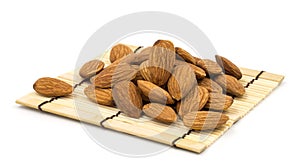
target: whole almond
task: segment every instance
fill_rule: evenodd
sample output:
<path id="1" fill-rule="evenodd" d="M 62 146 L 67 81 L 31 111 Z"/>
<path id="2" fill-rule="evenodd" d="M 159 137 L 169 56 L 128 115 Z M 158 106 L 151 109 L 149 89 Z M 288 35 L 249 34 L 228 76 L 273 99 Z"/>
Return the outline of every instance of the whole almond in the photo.
<path id="1" fill-rule="evenodd" d="M 198 57 L 194 57 L 194 58 L 196 62 L 196 64 L 195 65 L 203 69 L 207 68 L 205 66 L 205 62 L 201 59 Z"/>
<path id="2" fill-rule="evenodd" d="M 240 97 L 240 96 L 244 95 L 245 91 L 245 90 L 243 86 L 235 77 L 228 75 L 219 75 L 214 78 L 214 79 L 223 89 L 227 94 Z"/>
<path id="3" fill-rule="evenodd" d="M 158 40 L 153 44 L 154 48 L 156 46 L 168 49 L 172 51 L 173 52 L 175 52 L 175 48 L 173 43 L 171 41 L 167 40 Z"/>
<path id="4" fill-rule="evenodd" d="M 208 75 L 217 75 L 222 73 L 222 69 L 219 65 L 219 64 L 211 60 L 207 59 L 203 59 L 204 65 L 202 69 L 204 69 Z"/>
<path id="5" fill-rule="evenodd" d="M 162 88 L 148 81 L 138 80 L 137 82 L 138 86 L 141 90 L 145 96 L 147 96 L 150 100 L 151 102 L 155 102 L 165 104 L 174 104 L 174 100 L 172 98 L 169 93 Z"/>
<path id="6" fill-rule="evenodd" d="M 176 54 L 180 56 L 183 60 L 187 62 L 195 65 L 196 64 L 196 60 L 195 59 L 190 53 L 183 49 L 179 47 L 175 47 L 175 50 Z"/>
<path id="7" fill-rule="evenodd" d="M 185 126 L 191 129 L 198 130 L 210 130 L 218 128 L 224 124 L 229 120 L 229 118 L 228 116 L 221 113 L 208 111 L 194 111 L 187 114 L 183 117 L 183 122 Z"/>
<path id="8" fill-rule="evenodd" d="M 103 62 L 99 60 L 92 60 L 88 62 L 83 65 L 79 71 L 79 75 L 83 78 L 88 78 L 93 76 L 100 72 L 103 68 L 104 66 L 104 62 Z"/>
<path id="9" fill-rule="evenodd" d="M 242 74 L 240 70 L 236 65 L 226 58 L 218 55 L 215 56 L 217 62 L 223 69 L 225 73 L 226 74 L 230 75 L 238 79 L 238 80 L 242 78 Z"/>
<path id="10" fill-rule="evenodd" d="M 129 64 L 135 65 L 139 65 L 143 62 L 147 60 L 149 60 L 150 51 L 152 50 L 152 47 L 148 47 L 144 49 L 139 53 L 133 53 L 127 56 L 123 59 L 122 58 L 122 62 L 125 62 Z"/>
<path id="11" fill-rule="evenodd" d="M 192 89 L 191 90 L 187 96 L 177 103 L 176 108 L 177 111 L 179 116 L 180 116 L 182 119 L 184 115 L 192 111 L 198 111 L 202 109 L 206 104 L 209 98 L 209 93 L 207 89 L 203 87 L 197 86 Z"/>
<path id="12" fill-rule="evenodd" d="M 187 65 L 179 65 L 174 68 L 172 75 L 169 80 L 167 85 L 168 89 L 169 92 L 174 99 L 178 101 L 187 95 L 190 90 L 197 85 L 197 81 L 194 72 L 190 66 L 186 64 Z"/>
<path id="13" fill-rule="evenodd" d="M 233 98 L 230 96 L 219 93 L 210 93 L 209 96 L 209 98 L 205 106 L 205 108 L 216 110 L 226 110 L 231 106 L 233 102 Z"/>
<path id="14" fill-rule="evenodd" d="M 130 80 L 134 79 L 136 75 L 137 71 L 135 68 L 126 63 L 121 62 L 117 64 L 114 64 L 114 63 L 105 68 L 98 74 L 96 76 L 94 80 L 94 84 L 96 87 L 103 88 L 110 88 L 116 83 L 121 81 Z"/>
<path id="15" fill-rule="evenodd" d="M 173 109 L 171 107 L 167 106 L 157 103 L 150 103 L 143 106 L 143 111 L 148 117 L 153 118 L 161 122 L 166 123 L 172 123 L 176 121 L 177 120 L 177 116 Z"/>
<path id="16" fill-rule="evenodd" d="M 145 76 L 150 78 L 148 79 L 144 77 L 146 80 L 150 81 L 159 86 L 164 85 L 168 80 L 171 74 L 175 61 L 175 49 L 173 43 L 169 41 L 165 40 L 160 40 L 156 41 L 150 53 L 148 65 L 151 69 L 151 72 L 147 72 L 152 74 Z"/>
<path id="17" fill-rule="evenodd" d="M 54 78 L 46 77 L 45 77 L 38 79 L 33 85 L 33 89 L 39 94 L 48 97 L 53 97 L 66 96 L 72 93 L 73 89 L 72 86 L 65 82 L 61 80 Z"/>
<path id="18" fill-rule="evenodd" d="M 115 84 L 112 89 L 113 97 L 115 103 L 120 110 L 128 116 L 131 117 L 135 118 L 139 118 L 141 115 L 142 110 L 141 110 L 143 105 L 142 102 L 141 94 L 139 92 L 136 86 L 130 81 L 122 81 Z"/>
<path id="19" fill-rule="evenodd" d="M 92 101 L 99 104 L 104 105 L 111 106 L 113 105 L 112 90 L 113 89 L 103 89 L 92 86 L 94 85 L 90 85 L 84 89 L 84 94 Z"/>
<path id="20" fill-rule="evenodd" d="M 208 78 L 203 78 L 205 79 L 200 80 L 198 84 L 198 85 L 206 88 L 209 92 L 222 93 L 222 87 L 212 80 Z"/>
<path id="21" fill-rule="evenodd" d="M 111 63 L 112 63 L 117 60 L 122 58 L 123 57 L 128 55 L 134 52 L 130 49 L 131 48 L 123 44 L 118 44 L 116 45 L 111 49 L 110 54 L 110 59 Z"/>
<path id="22" fill-rule="evenodd" d="M 204 70 L 199 67 L 198 67 L 195 65 L 189 63 L 189 66 L 193 69 L 197 79 L 202 79 L 206 77 L 206 74 Z"/>

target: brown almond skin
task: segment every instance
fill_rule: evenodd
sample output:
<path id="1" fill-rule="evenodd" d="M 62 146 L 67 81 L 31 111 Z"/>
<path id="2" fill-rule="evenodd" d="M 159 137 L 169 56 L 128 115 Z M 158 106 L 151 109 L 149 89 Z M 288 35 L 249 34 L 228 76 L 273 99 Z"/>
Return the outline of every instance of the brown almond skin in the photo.
<path id="1" fill-rule="evenodd" d="M 156 46 L 168 49 L 175 52 L 175 48 L 173 43 L 171 41 L 167 40 L 158 40 L 153 44 L 154 48 Z"/>
<path id="2" fill-rule="evenodd" d="M 183 49 L 179 47 L 175 47 L 175 51 L 177 55 L 178 55 L 185 61 L 192 64 L 196 65 L 196 61 L 195 59 L 190 53 Z"/>
<path id="3" fill-rule="evenodd" d="M 113 106 L 112 89 L 103 89 L 92 86 L 94 85 L 90 85 L 84 89 L 84 94 L 92 101 L 99 104 L 109 106 Z"/>
<path id="4" fill-rule="evenodd" d="M 207 59 L 203 59 L 204 65 L 202 69 L 204 69 L 206 71 L 207 75 L 215 75 L 222 74 L 222 69 L 219 65 L 219 64 L 211 60 Z"/>
<path id="5" fill-rule="evenodd" d="M 201 81 L 199 81 L 198 85 L 204 87 L 210 92 L 218 93 L 222 93 L 223 89 L 222 88 L 219 84 L 208 78 L 206 78 L 202 79 Z"/>
<path id="6" fill-rule="evenodd" d="M 39 94 L 48 97 L 53 97 L 66 96 L 71 94 L 73 90 L 73 89 L 71 85 L 61 80 L 54 78 L 46 77 L 45 77 L 38 79 L 33 85 L 33 89 Z"/>
<path id="7" fill-rule="evenodd" d="M 140 80 L 144 80 L 144 78 L 142 76 L 140 71 L 139 70 L 139 65 L 130 65 L 136 70 L 138 70 L 135 76 L 136 77 L 132 80 L 136 85 L 137 83 L 137 81 Z"/>
<path id="8" fill-rule="evenodd" d="M 193 70 L 192 69 L 189 65 L 179 65 L 174 68 L 172 75 L 169 80 L 167 86 L 170 94 L 174 99 L 178 101 L 185 97 L 188 93 L 193 87 L 197 86 L 197 82 L 196 77 Z"/>
<path id="9" fill-rule="evenodd" d="M 177 102 L 176 109 L 176 110 L 181 118 L 183 118 L 184 115 L 192 111 L 198 111 L 202 109 L 206 104 L 209 98 L 209 93 L 207 89 L 203 87 L 197 86 L 195 88 L 191 89 L 191 90 L 188 95 L 181 100 L 182 101 Z"/>
<path id="10" fill-rule="evenodd" d="M 95 75 L 100 72 L 103 68 L 105 64 L 103 64 L 105 63 L 99 60 L 92 60 L 88 62 L 83 65 L 79 71 L 79 75 L 83 78 L 89 78 Z"/>
<path id="11" fill-rule="evenodd" d="M 174 64 L 174 68 L 175 67 L 179 65 L 184 65 L 189 64 L 187 62 L 180 60 L 176 59 Z"/>
<path id="12" fill-rule="evenodd" d="M 168 92 L 162 88 L 148 81 L 140 80 L 137 81 L 137 83 L 140 90 L 141 88 L 142 93 L 146 96 L 152 101 L 150 102 L 155 102 L 165 104 L 174 104 L 174 101 Z"/>
<path id="13" fill-rule="evenodd" d="M 103 88 L 110 88 L 116 83 L 122 81 L 129 80 L 133 80 L 136 76 L 137 70 L 133 67 L 126 63 L 116 61 L 114 62 L 119 62 L 116 64 L 114 63 L 105 68 L 98 74 L 96 76 L 93 83 L 96 87 Z"/>
<path id="14" fill-rule="evenodd" d="M 119 59 L 123 58 L 123 57 L 128 55 L 134 52 L 130 49 L 131 48 L 123 44 L 118 44 L 114 46 L 113 47 L 110 52 L 110 59 L 111 63 L 112 63 Z"/>
<path id="15" fill-rule="evenodd" d="M 177 116 L 173 109 L 171 107 L 167 106 L 157 103 L 150 103 L 143 106 L 143 111 L 148 117 L 153 118 L 163 123 L 172 123 L 177 121 Z"/>
<path id="16" fill-rule="evenodd" d="M 243 86 L 235 77 L 228 75 L 219 75 L 214 78 L 214 79 L 223 89 L 227 94 L 239 97 L 243 96 L 245 92 L 245 90 Z"/>
<path id="17" fill-rule="evenodd" d="M 125 62 L 132 65 L 139 65 L 143 62 L 147 60 L 149 60 L 149 56 L 152 49 L 152 47 L 148 47 L 142 50 L 142 51 L 138 53 L 134 53 L 130 54 L 123 59 L 122 58 L 122 62 Z"/>
<path id="18" fill-rule="evenodd" d="M 228 116 L 218 112 L 204 111 L 194 111 L 187 114 L 183 117 L 183 122 L 185 126 L 191 129 L 198 130 L 210 130 L 215 129 L 220 127 L 224 124 L 229 120 L 229 118 Z"/>
<path id="19" fill-rule="evenodd" d="M 145 78 L 143 73 L 142 75 L 145 79 L 159 86 L 161 86 L 165 84 L 168 80 L 171 75 L 171 72 L 173 68 L 175 61 L 175 49 L 173 43 L 169 41 L 165 40 L 159 40 L 154 43 L 154 45 L 149 56 L 148 66 L 147 66 L 151 71 L 147 73 L 151 73 L 145 77 L 149 77 L 149 79 Z"/>
<path id="20" fill-rule="evenodd" d="M 236 65 L 226 58 L 218 55 L 215 56 L 216 60 L 216 61 L 223 69 L 225 73 L 226 74 L 230 75 L 238 79 L 238 80 L 242 78 L 242 74 L 240 70 Z"/>
<path id="21" fill-rule="evenodd" d="M 196 62 L 196 64 L 195 65 L 203 69 L 207 68 L 205 66 L 205 62 L 201 59 L 198 57 L 194 57 L 194 58 Z"/>
<path id="22" fill-rule="evenodd" d="M 197 66 L 192 64 L 189 64 L 189 66 L 193 69 L 197 79 L 202 79 L 206 77 L 206 74 L 204 70 Z"/>
<path id="23" fill-rule="evenodd" d="M 142 103 L 142 99 L 141 95 L 138 90 L 136 86 L 130 81 L 122 81 L 115 84 L 112 89 L 113 97 L 115 103 L 120 110 L 129 117 L 138 118 L 141 116 L 142 108 L 143 104 Z"/>
<path id="24" fill-rule="evenodd" d="M 210 93 L 209 96 L 209 98 L 205 106 L 205 108 L 216 110 L 221 110 L 219 111 L 227 110 L 233 103 L 233 98 L 230 96 L 219 93 Z"/>

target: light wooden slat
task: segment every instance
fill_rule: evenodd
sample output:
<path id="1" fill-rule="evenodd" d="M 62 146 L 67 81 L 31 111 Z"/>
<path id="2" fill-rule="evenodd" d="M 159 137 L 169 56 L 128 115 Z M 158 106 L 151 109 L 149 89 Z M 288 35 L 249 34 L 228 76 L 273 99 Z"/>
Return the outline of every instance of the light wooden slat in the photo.
<path id="1" fill-rule="evenodd" d="M 277 83 L 281 83 L 284 78 L 284 76 L 271 73 L 267 72 L 265 72 L 261 74 L 260 77 L 262 79 L 264 79 L 279 82 Z"/>
<path id="2" fill-rule="evenodd" d="M 240 67 L 240 69 L 243 75 L 255 77 L 260 73 L 260 71 L 246 68 L 242 67 Z"/>
<path id="3" fill-rule="evenodd" d="M 149 130 L 149 129 L 128 123 L 116 120 L 107 120 L 107 121 L 103 123 L 106 129 L 107 128 L 112 129 L 117 131 L 122 132 L 136 136 L 151 140 L 159 142 L 164 144 L 171 145 L 172 145 L 172 141 L 178 137 L 168 134 L 164 134 L 154 130 Z M 154 136 L 152 135 L 157 135 L 159 134 L 161 136 Z"/>
<path id="4" fill-rule="evenodd" d="M 181 139 L 176 142 L 176 146 L 179 148 L 182 148 L 193 152 L 200 153 L 204 151 L 207 147 L 207 145 L 203 143 L 199 142 L 192 141 L 187 139 Z"/>

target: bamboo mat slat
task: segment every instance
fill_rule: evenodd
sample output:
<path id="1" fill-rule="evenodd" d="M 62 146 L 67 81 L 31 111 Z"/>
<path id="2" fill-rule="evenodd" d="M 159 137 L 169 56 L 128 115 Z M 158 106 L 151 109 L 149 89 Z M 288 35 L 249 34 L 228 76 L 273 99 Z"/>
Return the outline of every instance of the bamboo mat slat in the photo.
<path id="1" fill-rule="evenodd" d="M 21 105 L 60 116 L 103 127 L 109 129 L 147 139 L 193 152 L 200 153 L 210 146 L 228 130 L 236 122 L 242 118 L 254 108 L 259 103 L 264 99 L 281 83 L 285 76 L 246 68 L 241 68 L 243 75 L 242 79 L 240 81 L 245 87 L 246 92 L 244 96 L 239 98 L 236 97 L 231 107 L 223 113 L 229 116 L 230 120 L 220 128 L 212 131 L 196 131 L 190 130 L 183 125 L 182 121 L 178 120 L 177 122 L 170 125 L 157 122 L 143 115 L 140 119 L 135 119 L 128 117 L 115 108 L 99 105 L 92 102 L 86 98 L 83 92 L 88 83 L 83 81 L 78 75 L 77 71 L 68 72 L 57 77 L 70 84 L 74 85 L 74 91 L 71 96 L 58 98 L 50 98 L 39 95 L 34 92 L 26 95 L 18 99 L 16 102 Z M 108 64 L 109 62 L 107 54 L 102 59 Z M 137 47 L 133 45 L 132 49 L 136 49 Z"/>

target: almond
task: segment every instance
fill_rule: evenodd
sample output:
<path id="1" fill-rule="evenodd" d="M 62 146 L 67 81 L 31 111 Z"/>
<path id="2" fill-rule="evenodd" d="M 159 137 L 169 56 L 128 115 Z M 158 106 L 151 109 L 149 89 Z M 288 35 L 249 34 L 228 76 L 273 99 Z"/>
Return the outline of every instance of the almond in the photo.
<path id="1" fill-rule="evenodd" d="M 171 74 L 175 61 L 175 49 L 173 43 L 169 41 L 165 40 L 159 40 L 157 41 L 156 41 L 150 53 L 148 65 L 150 68 L 152 74 L 149 74 L 145 77 L 149 77 L 149 79 L 147 79 L 143 76 L 146 80 L 150 81 L 159 86 L 164 85 L 168 80 Z"/>
<path id="2" fill-rule="evenodd" d="M 222 69 L 219 65 L 219 64 L 211 60 L 207 59 L 203 59 L 204 65 L 202 69 L 204 69 L 208 75 L 217 75 L 222 73 Z"/>
<path id="3" fill-rule="evenodd" d="M 138 80 L 137 82 L 138 86 L 141 90 L 144 95 L 148 97 L 151 101 L 151 102 L 155 102 L 165 104 L 174 104 L 174 101 L 168 92 L 156 85 L 148 81 Z"/>
<path id="4" fill-rule="evenodd" d="M 203 87 L 197 86 L 196 86 L 189 92 L 187 96 L 183 98 L 180 102 L 177 103 L 176 108 L 178 114 L 181 118 L 186 114 L 192 111 L 198 111 L 202 109 L 206 104 L 209 98 L 209 93 L 207 89 Z"/>
<path id="5" fill-rule="evenodd" d="M 171 107 L 167 106 L 157 103 L 150 103 L 143 106 L 143 111 L 148 117 L 153 118 L 161 122 L 166 123 L 172 123 L 176 121 L 177 120 L 177 116 L 173 109 Z"/>
<path id="6" fill-rule="evenodd" d="M 174 66 L 183 65 L 187 65 L 188 63 L 184 61 L 177 59 L 176 58 L 174 65 Z"/>
<path id="7" fill-rule="evenodd" d="M 175 52 L 174 44 L 170 41 L 168 40 L 158 40 L 153 44 L 154 48 L 156 46 L 168 49 L 172 51 L 173 52 Z"/>
<path id="8" fill-rule="evenodd" d="M 113 97 L 114 100 L 117 107 L 118 108 L 129 117 L 138 118 L 141 116 L 141 110 L 143 105 L 142 102 L 141 94 L 138 91 L 137 87 L 130 81 L 122 81 L 115 84 L 112 89 Z"/>
<path id="9" fill-rule="evenodd" d="M 95 87 L 91 85 L 90 85 L 84 89 L 84 94 L 92 101 L 99 104 L 104 105 L 111 106 L 113 105 L 112 90 L 113 89 L 103 89 Z"/>
<path id="10" fill-rule="evenodd" d="M 203 69 L 205 69 L 205 62 L 201 59 L 197 57 L 194 57 L 194 58 L 196 62 L 196 64 L 195 65 Z"/>
<path id="11" fill-rule="evenodd" d="M 190 90 L 197 85 L 196 77 L 193 70 L 192 69 L 189 65 L 179 65 L 174 68 L 172 75 L 169 80 L 167 86 L 168 86 L 168 90 L 171 95 L 174 99 L 178 101 L 187 95 Z"/>
<path id="12" fill-rule="evenodd" d="M 189 63 L 189 66 L 193 69 L 197 79 L 202 79 L 206 77 L 206 74 L 204 70 L 199 67 L 198 67 L 195 65 Z"/>
<path id="13" fill-rule="evenodd" d="M 79 71 L 79 75 L 83 78 L 88 78 L 93 76 L 100 72 L 103 68 L 104 66 L 104 62 L 103 62 L 99 60 L 92 60 L 88 62 L 83 65 Z"/>
<path id="14" fill-rule="evenodd" d="M 139 53 L 133 53 L 125 57 L 122 61 L 122 62 L 126 62 L 126 63 L 135 65 L 139 65 L 143 62 L 147 60 L 149 60 L 150 51 L 152 50 L 152 47 L 149 47 L 144 49 Z"/>
<path id="15" fill-rule="evenodd" d="M 91 84 L 94 84 L 96 76 L 95 74 L 94 76 L 92 76 L 89 80 Z"/>
<path id="16" fill-rule="evenodd" d="M 137 71 L 137 70 L 133 68 L 133 67 L 126 63 L 121 62 L 117 64 L 114 63 L 105 68 L 98 74 L 96 76 L 94 80 L 94 84 L 96 87 L 103 88 L 111 88 L 112 86 L 113 85 L 118 82 L 127 80 L 131 80 L 135 78 Z M 119 61 L 114 61 L 117 62 Z"/>
<path id="17" fill-rule="evenodd" d="M 117 60 L 122 58 L 123 57 L 128 55 L 134 52 L 130 49 L 131 48 L 123 44 L 118 44 L 116 45 L 111 49 L 110 54 L 110 59 L 111 63 L 112 63 Z"/>
<path id="18" fill-rule="evenodd" d="M 218 55 L 215 56 L 217 62 L 223 69 L 225 73 L 226 74 L 230 75 L 238 79 L 238 80 L 242 78 L 242 74 L 240 70 L 236 65 L 226 58 Z"/>
<path id="19" fill-rule="evenodd" d="M 245 90 L 243 86 L 235 77 L 228 75 L 219 75 L 214 78 L 214 79 L 223 89 L 227 94 L 239 97 L 245 94 Z"/>
<path id="20" fill-rule="evenodd" d="M 34 83 L 33 88 L 38 94 L 48 97 L 53 97 L 66 96 L 72 93 L 73 89 L 72 86 L 65 82 L 61 80 L 54 78 L 46 77 L 44 77 L 39 79 Z"/>
<path id="21" fill-rule="evenodd" d="M 231 106 L 233 102 L 233 98 L 230 96 L 219 93 L 210 93 L 209 96 L 209 98 L 205 106 L 205 108 L 216 110 L 226 110 Z"/>
<path id="22" fill-rule="evenodd" d="M 183 122 L 185 126 L 191 129 L 198 130 L 210 130 L 218 128 L 224 124 L 229 120 L 229 118 L 228 116 L 218 112 L 204 111 L 194 111 L 187 114 L 183 117 Z"/>
<path id="23" fill-rule="evenodd" d="M 206 88 L 209 92 L 222 93 L 222 87 L 212 80 L 208 78 L 205 78 L 201 80 L 198 84 L 198 85 Z"/>
<path id="24" fill-rule="evenodd" d="M 137 72 L 134 79 L 132 80 L 136 85 L 137 83 L 137 81 L 140 80 L 144 80 L 144 78 L 142 76 L 140 71 L 137 71 Z M 139 70 L 139 65 L 131 65 L 135 70 Z"/>
<path id="25" fill-rule="evenodd" d="M 195 65 L 196 64 L 196 60 L 195 59 L 190 53 L 183 49 L 179 47 L 175 47 L 175 50 L 176 54 L 180 56 L 183 60 L 187 62 Z"/>

